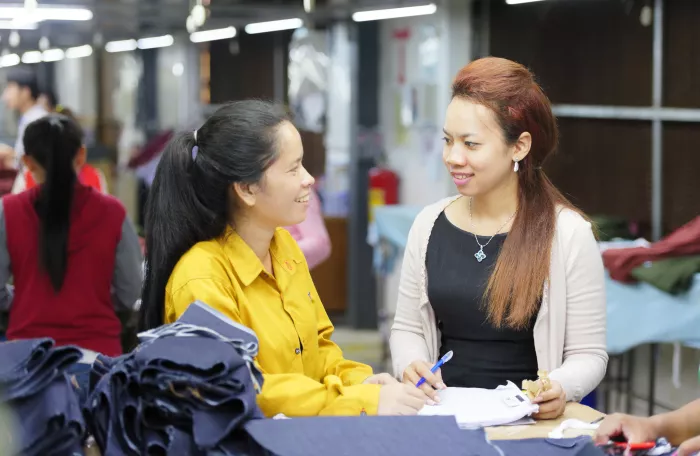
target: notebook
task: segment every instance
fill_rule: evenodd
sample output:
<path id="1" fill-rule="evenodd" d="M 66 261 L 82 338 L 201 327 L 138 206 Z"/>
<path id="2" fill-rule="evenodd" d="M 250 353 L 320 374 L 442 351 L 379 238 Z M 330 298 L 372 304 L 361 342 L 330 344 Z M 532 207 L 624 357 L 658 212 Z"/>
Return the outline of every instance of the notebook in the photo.
<path id="1" fill-rule="evenodd" d="M 538 411 L 539 407 L 531 401 L 512 381 L 493 390 L 477 388 L 448 388 L 438 392 L 441 402 L 433 406 L 426 405 L 418 414 L 423 416 L 446 415 L 454 417 L 461 428 L 474 428 L 490 426 L 506 425 L 522 420 Z"/>

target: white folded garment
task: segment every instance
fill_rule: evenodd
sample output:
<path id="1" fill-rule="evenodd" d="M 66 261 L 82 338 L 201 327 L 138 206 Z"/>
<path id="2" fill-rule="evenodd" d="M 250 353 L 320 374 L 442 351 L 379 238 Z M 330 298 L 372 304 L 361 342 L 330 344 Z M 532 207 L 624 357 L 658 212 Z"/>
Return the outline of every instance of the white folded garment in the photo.
<path id="1" fill-rule="evenodd" d="M 539 411 L 538 405 L 532 403 L 528 397 L 511 382 L 492 390 L 476 388 L 448 388 L 439 392 L 441 402 L 434 406 L 425 405 L 418 415 L 454 415 L 460 427 L 467 428 L 474 428 L 509 424 Z"/>

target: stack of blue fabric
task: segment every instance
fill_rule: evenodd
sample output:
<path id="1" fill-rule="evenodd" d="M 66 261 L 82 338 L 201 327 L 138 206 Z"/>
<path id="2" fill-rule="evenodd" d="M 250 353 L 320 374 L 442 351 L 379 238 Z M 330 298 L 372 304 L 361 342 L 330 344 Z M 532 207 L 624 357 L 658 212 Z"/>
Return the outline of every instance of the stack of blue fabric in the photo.
<path id="1" fill-rule="evenodd" d="M 8 431 L 13 437 L 13 451 L 26 456 L 65 455 L 83 455 L 82 445 L 85 434 L 85 426 L 76 394 L 70 378 L 65 373 L 66 369 L 80 360 L 82 356 L 81 351 L 74 347 L 54 347 L 54 341 L 50 339 L 32 339 L 0 343 L 0 401 L 7 406 L 15 416 L 14 424 L 15 428 Z"/>
<path id="2" fill-rule="evenodd" d="M 99 357 L 93 365 L 89 395 L 85 408 L 89 429 L 103 454 L 138 455 L 164 454 L 169 456 L 210 454 L 231 455 L 259 454 L 242 429 L 247 420 L 264 418 L 256 403 L 256 395 L 262 384 L 262 375 L 252 362 L 257 353 L 257 343 L 227 337 L 208 328 L 181 322 L 177 322 L 140 335 L 142 342 L 132 353 L 116 358 Z"/>

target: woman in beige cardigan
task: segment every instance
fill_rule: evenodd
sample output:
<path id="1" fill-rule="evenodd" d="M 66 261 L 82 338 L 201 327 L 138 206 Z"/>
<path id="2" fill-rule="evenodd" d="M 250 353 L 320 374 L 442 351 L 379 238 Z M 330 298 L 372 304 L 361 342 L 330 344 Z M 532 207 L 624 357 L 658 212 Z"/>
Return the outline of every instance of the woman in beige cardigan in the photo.
<path id="1" fill-rule="evenodd" d="M 606 313 L 603 264 L 589 221 L 550 183 L 541 166 L 557 145 L 558 130 L 549 101 L 526 67 L 505 59 L 487 58 L 472 62 L 461 70 L 453 83 L 453 97 L 446 114 L 443 159 L 460 195 L 433 204 L 421 211 L 410 232 L 403 263 L 396 314 L 391 336 L 391 349 L 395 374 L 413 385 L 425 375 L 424 391 L 437 400 L 436 390 L 449 386 L 493 388 L 510 380 L 518 385 L 525 379 L 537 379 L 537 370 L 548 370 L 552 387 L 534 400 L 540 404 L 539 419 L 556 418 L 562 414 L 567 401 L 579 401 L 596 387 L 604 377 L 608 358 L 606 351 Z M 455 357 L 433 376 L 429 370 L 438 358 L 451 349 Z"/>

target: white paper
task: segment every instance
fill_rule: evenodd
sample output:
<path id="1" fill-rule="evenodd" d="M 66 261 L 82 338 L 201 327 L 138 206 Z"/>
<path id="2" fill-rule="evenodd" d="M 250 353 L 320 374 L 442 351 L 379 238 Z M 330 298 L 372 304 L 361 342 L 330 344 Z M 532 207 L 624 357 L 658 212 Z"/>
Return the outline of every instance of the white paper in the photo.
<path id="1" fill-rule="evenodd" d="M 461 428 L 495 426 L 509 424 L 531 415 L 539 410 L 538 406 L 532 403 L 527 396 L 511 382 L 494 390 L 475 388 L 448 388 L 439 392 L 441 402 L 437 405 L 424 407 L 418 414 L 425 416 L 437 415 L 455 416 L 457 422 Z"/>
<path id="2" fill-rule="evenodd" d="M 529 415 L 518 420 L 508 423 L 503 424 L 500 426 L 513 426 L 532 425 L 536 423 L 537 422 L 533 419 Z"/>

